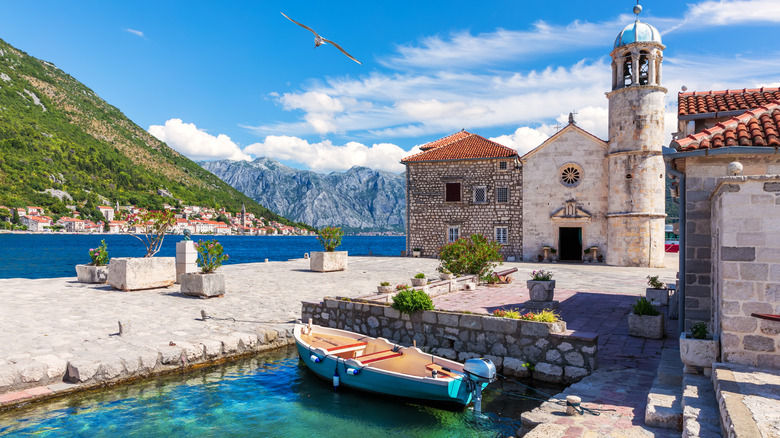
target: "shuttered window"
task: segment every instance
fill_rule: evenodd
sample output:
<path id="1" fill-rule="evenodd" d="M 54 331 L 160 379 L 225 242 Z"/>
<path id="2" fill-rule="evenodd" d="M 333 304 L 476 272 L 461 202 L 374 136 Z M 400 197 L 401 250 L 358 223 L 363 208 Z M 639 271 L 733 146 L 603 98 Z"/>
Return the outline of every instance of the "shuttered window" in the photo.
<path id="1" fill-rule="evenodd" d="M 445 198 L 446 202 L 457 202 L 461 201 L 461 183 L 446 183 L 445 188 Z"/>

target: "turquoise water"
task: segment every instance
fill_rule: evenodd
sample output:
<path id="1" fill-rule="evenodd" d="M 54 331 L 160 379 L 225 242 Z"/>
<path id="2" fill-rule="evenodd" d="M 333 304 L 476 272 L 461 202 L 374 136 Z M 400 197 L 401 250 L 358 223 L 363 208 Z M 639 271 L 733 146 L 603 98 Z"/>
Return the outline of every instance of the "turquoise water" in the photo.
<path id="1" fill-rule="evenodd" d="M 382 437 L 492 437 L 513 436 L 520 425 L 520 413 L 536 406 L 539 402 L 520 401 L 495 391 L 485 391 L 483 405 L 484 416 L 477 416 L 470 410 L 449 410 L 379 395 L 346 390 L 334 391 L 329 383 L 316 377 L 299 361 L 294 347 L 229 364 L 69 397 L 0 414 L 0 435 L 50 437 L 158 437 L 181 436 L 230 437 Z"/>
<path id="2" fill-rule="evenodd" d="M 132 235 L 19 234 L 0 234 L 0 278 L 46 278 L 75 276 L 75 265 L 90 263 L 88 249 L 98 247 L 102 238 L 106 240 L 110 257 L 139 257 L 145 254 L 145 247 Z M 193 236 L 194 241 L 218 239 L 230 257 L 225 264 L 261 262 L 267 259 L 274 261 L 284 261 L 295 258 L 302 258 L 305 253 L 323 250 L 315 236 L 199 236 Z M 344 236 L 339 250 L 348 251 L 350 255 L 364 255 L 399 256 L 401 251 L 405 249 L 405 236 Z M 165 236 L 159 256 L 175 256 L 175 244 L 184 237 L 177 235 Z"/>

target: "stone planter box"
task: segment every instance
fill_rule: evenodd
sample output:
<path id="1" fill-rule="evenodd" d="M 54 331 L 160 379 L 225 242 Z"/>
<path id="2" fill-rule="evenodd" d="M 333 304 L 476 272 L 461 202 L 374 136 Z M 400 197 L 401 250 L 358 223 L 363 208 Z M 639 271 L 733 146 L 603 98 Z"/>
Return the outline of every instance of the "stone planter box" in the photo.
<path id="1" fill-rule="evenodd" d="M 542 281 L 532 280 L 527 280 L 527 285 L 531 301 L 544 302 L 552 302 L 554 296 L 555 280 Z"/>
<path id="2" fill-rule="evenodd" d="M 327 272 L 347 270 L 348 264 L 348 251 L 332 251 L 330 252 L 312 252 L 310 260 L 310 270 L 318 272 Z"/>
<path id="3" fill-rule="evenodd" d="M 654 305 L 661 306 L 668 306 L 669 293 L 668 289 L 664 288 L 665 289 L 646 288 L 646 300 L 651 301 Z"/>
<path id="4" fill-rule="evenodd" d="M 413 257 L 418 258 L 421 256 L 421 250 L 413 250 L 412 253 Z"/>
<path id="5" fill-rule="evenodd" d="M 720 352 L 719 347 L 719 337 L 716 335 L 708 335 L 706 339 L 693 339 L 689 333 L 682 333 L 680 336 L 680 353 L 681 359 L 685 367 L 685 372 L 692 373 L 697 373 L 697 367 L 703 367 L 705 376 L 710 374 L 713 363 L 718 361 Z"/>
<path id="6" fill-rule="evenodd" d="M 377 286 L 378 293 L 382 294 L 391 293 L 393 292 L 395 288 L 392 286 Z"/>
<path id="7" fill-rule="evenodd" d="M 643 315 L 637 315 L 631 312 L 628 316 L 628 331 L 630 336 L 652 339 L 662 339 L 664 336 L 664 317 L 663 313 L 655 316 Z"/>
<path id="8" fill-rule="evenodd" d="M 174 257 L 151 257 L 147 258 L 112 258 L 109 265 L 108 282 L 112 287 L 125 291 L 139 290 L 166 287 L 174 284 L 176 277 L 176 263 Z"/>
<path id="9" fill-rule="evenodd" d="M 185 273 L 180 275 L 181 290 L 182 294 L 206 298 L 223 296 L 225 293 L 225 279 L 223 274 L 219 273 L 211 273 L 207 274 L 199 273 Z"/>
<path id="10" fill-rule="evenodd" d="M 77 265 L 75 266 L 78 282 L 85 283 L 106 283 L 108 279 L 108 265 L 101 266 L 89 265 Z"/>
<path id="11" fill-rule="evenodd" d="M 453 274 L 442 274 L 444 273 L 440 274 L 440 279 L 443 280 L 451 280 L 455 278 L 455 275 Z"/>
<path id="12" fill-rule="evenodd" d="M 412 278 L 411 280 L 412 286 L 418 287 L 427 285 L 427 279 L 425 278 Z"/>

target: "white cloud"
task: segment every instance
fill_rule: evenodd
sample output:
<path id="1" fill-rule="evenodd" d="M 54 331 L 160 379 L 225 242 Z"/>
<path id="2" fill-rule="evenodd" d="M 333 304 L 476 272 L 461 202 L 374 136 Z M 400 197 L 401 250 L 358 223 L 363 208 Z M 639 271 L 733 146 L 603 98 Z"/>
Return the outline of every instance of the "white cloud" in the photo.
<path id="1" fill-rule="evenodd" d="M 132 34 L 140 37 L 144 37 L 144 33 L 141 31 L 128 28 L 126 28 L 125 31 Z"/>
<path id="2" fill-rule="evenodd" d="M 267 136 L 263 142 L 255 143 L 244 148 L 243 153 L 252 154 L 258 157 L 269 157 L 283 161 L 290 161 L 300 164 L 306 168 L 318 172 L 343 171 L 357 165 L 394 172 L 402 172 L 405 167 L 399 163 L 401 159 L 411 153 L 396 145 L 388 143 L 380 143 L 369 146 L 356 142 L 349 142 L 344 145 L 334 145 L 331 141 L 327 140 L 317 143 L 311 143 L 301 138 L 290 136 Z"/>
<path id="3" fill-rule="evenodd" d="M 149 127 L 148 131 L 157 138 L 166 143 L 174 149 L 191 159 L 196 160 L 228 159 L 233 160 L 251 160 L 250 156 L 242 152 L 238 146 L 227 135 L 221 134 L 215 136 L 197 128 L 193 123 L 183 123 L 181 119 L 171 119 L 166 121 L 164 126 L 158 125 L 153 125 Z"/>
<path id="4" fill-rule="evenodd" d="M 722 26 L 746 23 L 780 23 L 780 3 L 776 0 L 748 0 L 734 1 L 723 0 L 719 1 L 706 1 L 690 5 L 685 17 L 685 23 L 701 23 L 700 25 L 712 26 L 717 25 Z"/>
<path id="5" fill-rule="evenodd" d="M 551 134 L 555 133 L 555 128 L 548 125 L 543 125 L 542 127 L 536 128 L 526 127 L 526 126 L 517 128 L 514 133 L 489 139 L 505 146 L 515 149 L 518 153 L 521 156 L 538 146 L 550 137 Z"/>

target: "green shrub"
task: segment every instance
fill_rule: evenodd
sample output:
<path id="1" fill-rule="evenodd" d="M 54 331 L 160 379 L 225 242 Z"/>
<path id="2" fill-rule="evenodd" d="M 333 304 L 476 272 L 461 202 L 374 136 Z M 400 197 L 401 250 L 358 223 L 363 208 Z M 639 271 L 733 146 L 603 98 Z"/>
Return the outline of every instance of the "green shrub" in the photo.
<path id="1" fill-rule="evenodd" d="M 433 310 L 434 308 L 431 298 L 424 291 L 415 289 L 406 288 L 399 291 L 393 298 L 393 303 L 391 307 L 403 313 L 410 314 L 417 311 Z"/>
<path id="2" fill-rule="evenodd" d="M 640 297 L 637 301 L 633 306 L 633 313 L 639 316 L 645 315 L 648 316 L 654 316 L 659 315 L 659 311 L 653 306 L 651 302 L 644 297 Z"/>
<path id="3" fill-rule="evenodd" d="M 535 281 L 550 281 L 554 275 L 554 273 L 550 271 L 540 270 L 536 271 L 533 271 L 530 275 L 532 280 Z"/>
<path id="4" fill-rule="evenodd" d="M 390 282 L 384 281 L 380 283 L 380 286 L 390 286 Z"/>
<path id="5" fill-rule="evenodd" d="M 424 279 L 426 277 L 424 273 L 419 273 L 415 275 L 414 278 L 419 279 Z"/>
<path id="6" fill-rule="evenodd" d="M 651 288 L 656 289 L 663 289 L 665 288 L 665 284 L 657 279 L 660 277 L 657 275 L 655 276 L 647 276 L 647 280 L 648 279 L 647 283 Z"/>
<path id="7" fill-rule="evenodd" d="M 462 238 L 454 242 L 446 244 L 439 249 L 439 256 L 441 264 L 444 268 L 456 275 L 461 275 L 466 274 L 477 275 L 481 278 L 488 272 L 492 271 L 494 267 L 501 263 L 502 258 L 500 252 L 501 245 L 497 242 L 489 240 L 480 234 L 472 234 L 471 236 Z"/>
<path id="8" fill-rule="evenodd" d="M 694 339 L 706 339 L 708 334 L 707 325 L 703 322 L 698 322 L 692 325 L 691 332 L 691 337 Z"/>
<path id="9" fill-rule="evenodd" d="M 520 317 L 520 313 L 518 309 L 505 310 L 503 309 L 498 309 L 493 311 L 493 316 L 506 318 L 513 319 L 519 319 Z"/>
<path id="10" fill-rule="evenodd" d="M 342 238 L 344 234 L 343 230 L 338 227 L 325 227 L 320 230 L 317 238 L 327 253 L 335 250 L 341 243 Z"/>
<path id="11" fill-rule="evenodd" d="M 108 264 L 109 260 L 109 255 L 107 250 L 107 246 L 105 240 L 101 240 L 101 244 L 99 247 L 90 249 L 89 252 L 92 262 L 91 264 L 97 266 L 104 266 Z"/>

